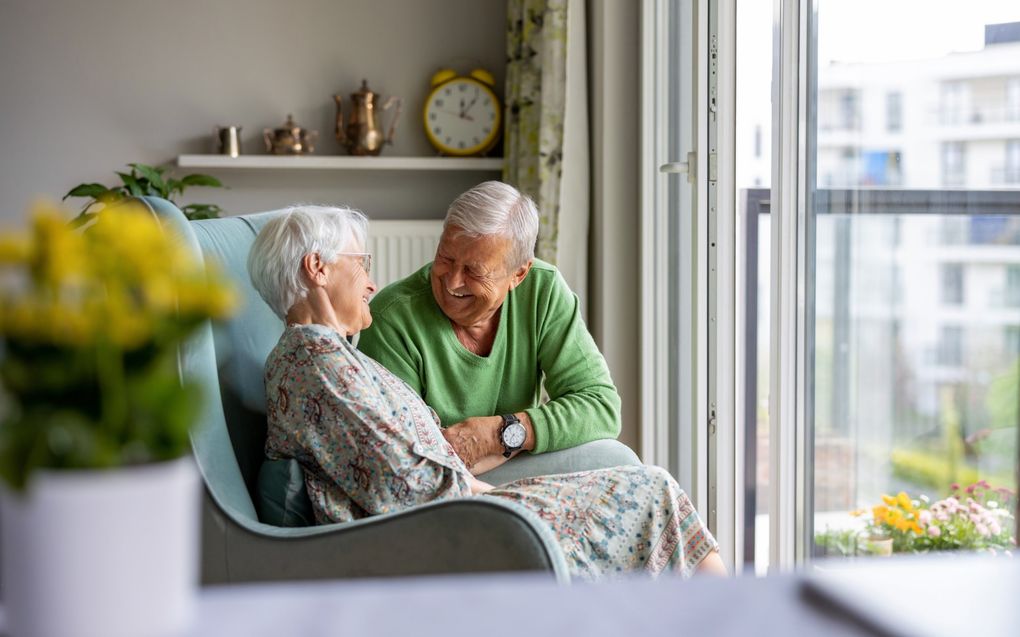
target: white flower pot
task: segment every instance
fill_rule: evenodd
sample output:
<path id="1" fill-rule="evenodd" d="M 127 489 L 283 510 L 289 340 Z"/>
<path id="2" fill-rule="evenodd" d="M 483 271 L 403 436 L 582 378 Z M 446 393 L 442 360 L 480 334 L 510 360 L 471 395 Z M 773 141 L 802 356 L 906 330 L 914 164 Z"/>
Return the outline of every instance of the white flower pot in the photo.
<path id="1" fill-rule="evenodd" d="M 159 637 L 181 634 L 189 626 L 198 579 L 200 490 L 197 471 L 190 456 L 176 461 L 99 471 L 39 471 L 32 476 L 25 494 L 2 489 L 0 564 L 8 633 L 13 637 L 59 636 L 64 637 Z"/>

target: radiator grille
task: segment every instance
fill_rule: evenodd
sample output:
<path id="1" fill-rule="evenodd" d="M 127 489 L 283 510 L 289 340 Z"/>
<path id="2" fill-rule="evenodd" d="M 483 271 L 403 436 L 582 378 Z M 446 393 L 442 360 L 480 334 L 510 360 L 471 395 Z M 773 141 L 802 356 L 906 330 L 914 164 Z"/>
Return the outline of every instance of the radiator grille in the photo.
<path id="1" fill-rule="evenodd" d="M 396 220 L 394 221 L 372 221 L 369 226 L 368 251 L 373 254 L 372 277 L 380 289 L 386 285 L 409 275 L 434 258 L 435 250 L 442 232 L 442 220 Z"/>

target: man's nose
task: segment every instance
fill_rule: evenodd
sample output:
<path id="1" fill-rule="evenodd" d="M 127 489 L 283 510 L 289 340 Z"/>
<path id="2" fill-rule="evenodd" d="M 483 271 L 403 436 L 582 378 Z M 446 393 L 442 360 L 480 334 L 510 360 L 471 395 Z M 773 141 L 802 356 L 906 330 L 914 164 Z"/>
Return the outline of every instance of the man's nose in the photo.
<path id="1" fill-rule="evenodd" d="M 449 290 L 456 290 L 464 285 L 464 276 L 463 267 L 459 266 L 452 266 L 445 278 L 445 282 Z"/>

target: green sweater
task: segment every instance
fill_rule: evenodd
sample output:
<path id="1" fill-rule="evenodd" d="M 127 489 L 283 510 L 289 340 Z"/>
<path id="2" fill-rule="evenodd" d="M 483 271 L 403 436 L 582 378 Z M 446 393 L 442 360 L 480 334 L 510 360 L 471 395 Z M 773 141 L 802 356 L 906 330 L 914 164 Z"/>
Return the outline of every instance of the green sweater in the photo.
<path id="1" fill-rule="evenodd" d="M 620 430 L 620 399 L 603 358 L 581 318 L 578 301 L 556 268 L 537 259 L 524 281 L 507 295 L 491 353 L 485 358 L 472 353 L 459 342 L 450 323 L 434 299 L 429 280 L 431 264 L 380 291 L 372 301 L 373 325 L 361 333 L 358 347 L 409 384 L 437 412 L 444 428 L 473 416 L 489 416 L 524 411 L 531 417 L 535 432 L 535 454 L 562 449 L 599 439 L 616 438 Z M 551 400 L 540 406 L 542 382 Z"/>

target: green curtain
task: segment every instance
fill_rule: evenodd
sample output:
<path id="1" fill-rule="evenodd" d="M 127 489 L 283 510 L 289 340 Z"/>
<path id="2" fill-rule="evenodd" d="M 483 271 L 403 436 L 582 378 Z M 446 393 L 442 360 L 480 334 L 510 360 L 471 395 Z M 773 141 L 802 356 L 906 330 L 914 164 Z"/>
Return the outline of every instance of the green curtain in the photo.
<path id="1" fill-rule="evenodd" d="M 540 227 L 536 253 L 538 257 L 551 263 L 557 263 L 560 218 L 567 63 L 567 9 L 569 0 L 508 0 L 508 59 L 506 77 L 506 119 L 504 180 L 534 199 L 540 213 Z"/>

